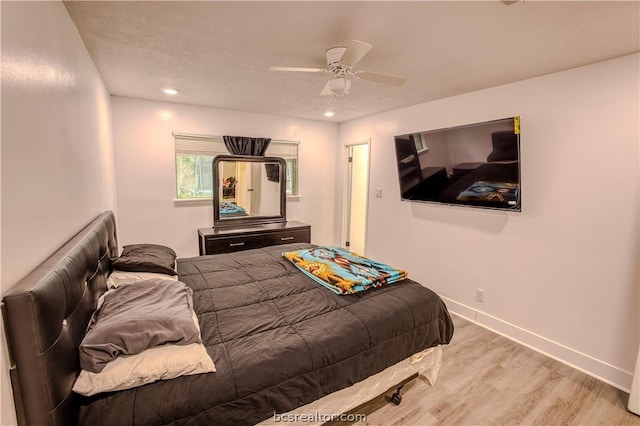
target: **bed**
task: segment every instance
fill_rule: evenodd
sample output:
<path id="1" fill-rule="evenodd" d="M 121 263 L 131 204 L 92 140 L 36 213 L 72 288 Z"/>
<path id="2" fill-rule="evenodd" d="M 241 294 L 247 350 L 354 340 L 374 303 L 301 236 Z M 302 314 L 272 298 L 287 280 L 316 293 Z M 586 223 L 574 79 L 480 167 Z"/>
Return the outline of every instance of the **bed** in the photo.
<path id="1" fill-rule="evenodd" d="M 473 205 L 487 207 L 514 207 L 519 204 L 519 163 L 515 161 L 499 161 L 484 163 L 457 179 L 453 178 L 439 195 L 439 200 L 444 202 Z"/>
<path id="2" fill-rule="evenodd" d="M 444 304 L 435 293 L 408 279 L 392 285 L 354 295 L 340 296 L 320 287 L 281 256 L 283 251 L 311 247 L 306 242 L 234 253 L 177 260 L 178 278 L 193 290 L 193 305 L 207 352 L 215 364 L 217 372 L 174 378 L 127 390 L 82 398 L 71 390 L 79 372 L 78 348 L 99 297 L 106 290 L 106 281 L 118 252 L 113 213 L 107 212 L 97 218 L 4 296 L 3 311 L 12 368 L 10 372 L 18 416 L 28 424 L 70 425 L 75 424 L 194 424 L 255 424 L 273 415 L 289 411 L 358 382 L 426 348 L 448 343 L 453 333 L 453 325 Z"/>
<path id="3" fill-rule="evenodd" d="M 466 204 L 484 207 L 513 208 L 519 207 L 520 199 L 519 136 L 512 131 L 496 131 L 491 134 L 492 144 L 492 150 L 487 157 L 486 162 L 480 163 L 466 163 L 453 167 L 454 172 L 445 188 L 438 195 L 439 201 L 460 204 Z M 465 164 L 474 166 L 473 167 L 456 169 Z M 458 169 L 464 173 L 457 173 Z"/>
<path id="4" fill-rule="evenodd" d="M 227 218 L 234 217 L 240 217 L 248 215 L 245 209 L 241 207 L 234 202 L 230 201 L 221 201 L 220 204 L 220 216 L 223 216 Z"/>

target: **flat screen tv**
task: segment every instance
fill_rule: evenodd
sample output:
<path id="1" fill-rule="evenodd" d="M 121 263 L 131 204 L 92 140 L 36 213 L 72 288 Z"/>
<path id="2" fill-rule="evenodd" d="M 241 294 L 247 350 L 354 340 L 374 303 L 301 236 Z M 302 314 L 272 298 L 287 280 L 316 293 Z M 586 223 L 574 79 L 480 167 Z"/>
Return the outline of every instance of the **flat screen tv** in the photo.
<path id="1" fill-rule="evenodd" d="M 521 211 L 520 152 L 520 117 L 508 118 L 416 133 L 395 136 L 395 146 L 400 189 L 402 200 L 515 211 Z"/>

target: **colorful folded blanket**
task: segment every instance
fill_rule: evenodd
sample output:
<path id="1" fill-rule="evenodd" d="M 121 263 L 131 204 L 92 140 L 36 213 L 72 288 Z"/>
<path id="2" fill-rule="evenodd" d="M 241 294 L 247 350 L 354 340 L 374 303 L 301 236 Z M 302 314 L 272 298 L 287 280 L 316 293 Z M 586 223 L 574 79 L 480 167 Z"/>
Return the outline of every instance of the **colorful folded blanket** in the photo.
<path id="1" fill-rule="evenodd" d="M 503 203 L 513 205 L 517 204 L 519 197 L 519 184 L 515 183 L 505 182 L 477 181 L 458 195 L 456 200 L 467 201 L 477 201 Z"/>
<path id="2" fill-rule="evenodd" d="M 322 246 L 314 248 L 284 253 L 282 255 L 311 278 L 337 294 L 351 294 L 397 282 L 408 277 L 406 272 L 372 260 L 338 247 L 331 247 Z"/>
<path id="3" fill-rule="evenodd" d="M 241 214 L 246 214 L 246 210 L 243 208 L 232 202 L 220 202 L 220 215 Z"/>

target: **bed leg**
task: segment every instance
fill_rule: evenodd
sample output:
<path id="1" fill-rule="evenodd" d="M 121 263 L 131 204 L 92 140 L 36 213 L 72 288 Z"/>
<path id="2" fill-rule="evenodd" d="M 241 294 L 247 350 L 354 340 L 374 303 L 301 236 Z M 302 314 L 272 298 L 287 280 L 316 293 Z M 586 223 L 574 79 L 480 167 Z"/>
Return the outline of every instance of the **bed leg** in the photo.
<path id="1" fill-rule="evenodd" d="M 401 391 L 404 385 L 400 385 L 396 390 L 396 392 L 395 392 L 391 395 L 390 400 L 395 406 L 400 405 L 401 401 L 402 401 L 402 397 L 400 394 Z"/>
<path id="2" fill-rule="evenodd" d="M 391 388 L 386 392 L 390 392 L 394 388 L 397 390 L 389 397 L 387 399 L 396 406 L 400 404 L 402 400 L 402 396 L 399 394 L 404 386 L 417 378 L 420 375 L 416 372 L 415 372 L 400 382 L 395 385 L 395 386 Z"/>

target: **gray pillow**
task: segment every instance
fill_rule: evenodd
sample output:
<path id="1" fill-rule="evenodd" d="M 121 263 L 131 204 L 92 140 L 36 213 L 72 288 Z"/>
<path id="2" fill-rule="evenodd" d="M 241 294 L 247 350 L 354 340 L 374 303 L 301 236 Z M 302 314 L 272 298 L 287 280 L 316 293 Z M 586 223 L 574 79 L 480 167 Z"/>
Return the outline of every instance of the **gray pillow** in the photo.
<path id="1" fill-rule="evenodd" d="M 137 272 L 146 272 L 161 273 L 171 275 L 177 275 L 175 269 L 176 253 L 170 248 L 162 245 L 154 244 L 133 244 L 124 246 L 122 254 L 112 264 L 113 268 L 120 271 Z"/>
<path id="2" fill-rule="evenodd" d="M 104 293 L 102 303 L 92 316 L 85 336 L 80 345 L 80 365 L 83 370 L 98 373 L 111 361 L 121 355 L 134 355 L 150 348 L 166 344 L 187 345 L 193 343 L 200 343 L 200 333 L 193 320 L 193 311 L 192 290 L 180 281 L 157 279 L 152 279 L 124 285 Z"/>

